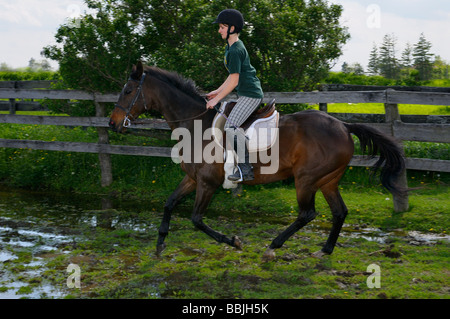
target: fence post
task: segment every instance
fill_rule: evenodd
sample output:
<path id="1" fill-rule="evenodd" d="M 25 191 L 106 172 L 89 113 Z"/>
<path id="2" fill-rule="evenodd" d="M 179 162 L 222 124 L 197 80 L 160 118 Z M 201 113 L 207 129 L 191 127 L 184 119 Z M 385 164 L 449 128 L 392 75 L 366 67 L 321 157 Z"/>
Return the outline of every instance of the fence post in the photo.
<path id="1" fill-rule="evenodd" d="M 15 115 L 16 113 L 16 103 L 14 98 L 10 98 L 9 101 L 10 101 L 9 112 L 10 115 Z"/>
<path id="2" fill-rule="evenodd" d="M 395 137 L 394 130 L 394 123 L 401 120 L 400 114 L 398 108 L 398 104 L 393 104 L 389 103 L 389 93 L 396 91 L 392 89 L 386 89 L 386 103 L 384 104 L 385 110 L 385 122 L 390 124 L 391 131 L 391 135 Z M 393 193 L 394 211 L 397 212 L 406 212 L 409 208 L 408 195 L 407 192 L 404 196 L 394 195 Z M 407 179 L 407 172 L 405 168 L 400 174 L 397 181 L 398 185 L 402 188 L 406 189 L 408 188 Z M 402 155 L 404 156 L 403 142 L 402 144 Z"/>
<path id="3" fill-rule="evenodd" d="M 101 186 L 106 187 L 111 185 L 113 180 L 112 175 L 112 170 L 111 159 L 110 154 L 103 153 L 99 152 L 99 159 L 101 171 Z M 99 138 L 98 141 L 99 144 L 109 144 L 109 140 L 108 129 L 103 127 L 98 127 L 97 129 Z M 104 103 L 97 102 L 94 95 L 94 101 L 96 108 L 96 117 L 106 117 L 106 111 Z"/>
<path id="4" fill-rule="evenodd" d="M 327 107 L 327 103 L 319 103 L 319 110 L 327 113 L 328 112 Z M 328 91 L 328 86 L 326 85 L 322 85 L 320 89 L 320 91 Z"/>
<path id="5" fill-rule="evenodd" d="M 10 101 L 9 114 L 11 115 L 15 115 L 16 113 L 16 102 L 14 98 L 10 98 L 9 101 Z M 18 82 L 16 80 L 14 83 L 14 87 L 16 90 L 18 86 Z"/>

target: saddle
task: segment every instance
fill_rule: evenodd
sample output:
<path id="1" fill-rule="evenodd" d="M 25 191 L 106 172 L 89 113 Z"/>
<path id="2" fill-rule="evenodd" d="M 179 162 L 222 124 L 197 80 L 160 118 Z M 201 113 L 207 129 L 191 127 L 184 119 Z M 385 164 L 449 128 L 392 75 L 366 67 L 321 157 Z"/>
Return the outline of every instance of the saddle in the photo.
<path id="1" fill-rule="evenodd" d="M 275 107 L 275 99 L 270 101 L 270 102 L 253 112 L 245 122 L 240 126 L 244 131 L 249 140 L 248 143 L 249 152 L 263 151 L 271 148 L 276 139 L 279 115 Z M 212 135 L 214 140 L 223 148 L 224 130 L 226 120 L 237 102 L 235 101 L 221 103 L 219 111 L 222 113 L 217 113 L 213 121 L 212 128 Z"/>
<path id="2" fill-rule="evenodd" d="M 248 119 L 241 125 L 241 128 L 245 131 L 257 120 L 271 117 L 276 111 L 275 104 L 275 99 L 272 99 L 271 101 L 264 106 L 264 105 L 260 107 L 252 113 Z M 226 103 L 224 112 L 222 113 L 228 117 L 237 102 L 235 101 L 231 101 L 227 103 Z"/>

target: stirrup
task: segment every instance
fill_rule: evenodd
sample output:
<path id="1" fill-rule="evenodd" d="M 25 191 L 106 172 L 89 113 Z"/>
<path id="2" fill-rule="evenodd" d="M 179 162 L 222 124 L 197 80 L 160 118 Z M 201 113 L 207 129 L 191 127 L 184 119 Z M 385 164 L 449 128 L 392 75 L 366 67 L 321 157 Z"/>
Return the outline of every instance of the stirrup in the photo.
<path id="1" fill-rule="evenodd" d="M 243 181 L 243 174 L 241 169 L 238 164 L 236 167 L 237 169 L 233 174 L 228 176 L 228 180 L 232 181 L 234 183 L 238 183 Z"/>
<path id="2" fill-rule="evenodd" d="M 237 166 L 238 171 L 233 174 L 228 176 L 228 180 L 232 181 L 233 183 L 237 183 L 245 181 L 249 181 L 254 180 L 254 174 L 252 168 L 251 169 L 249 172 L 251 174 L 246 174 L 245 176 L 242 170 L 238 164 Z"/>

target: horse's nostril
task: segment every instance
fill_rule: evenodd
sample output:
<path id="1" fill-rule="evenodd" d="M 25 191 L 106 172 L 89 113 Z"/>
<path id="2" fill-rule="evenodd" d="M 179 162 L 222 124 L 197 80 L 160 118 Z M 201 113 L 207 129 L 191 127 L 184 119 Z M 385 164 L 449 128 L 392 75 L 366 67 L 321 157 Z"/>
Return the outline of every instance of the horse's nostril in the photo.
<path id="1" fill-rule="evenodd" d="M 112 120 L 110 120 L 109 122 L 109 126 L 115 133 L 116 129 L 116 126 L 114 121 Z"/>

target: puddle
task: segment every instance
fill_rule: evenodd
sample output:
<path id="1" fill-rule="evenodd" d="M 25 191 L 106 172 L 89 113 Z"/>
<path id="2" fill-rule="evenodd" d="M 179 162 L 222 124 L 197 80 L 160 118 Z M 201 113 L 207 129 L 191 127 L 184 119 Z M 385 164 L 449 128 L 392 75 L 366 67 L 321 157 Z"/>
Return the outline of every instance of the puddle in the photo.
<path id="1" fill-rule="evenodd" d="M 11 260 L 17 259 L 17 256 L 7 251 L 1 251 L 0 254 L 0 262 L 3 262 Z"/>
<path id="2" fill-rule="evenodd" d="M 82 241 L 82 229 L 100 227 L 108 229 L 120 228 L 141 231 L 155 231 L 156 227 L 145 222 L 136 215 L 120 214 L 113 210 L 107 211 L 101 209 L 110 208 L 113 204 L 106 202 L 99 196 L 84 196 L 69 194 L 45 194 L 0 188 L 0 299 L 39 298 L 62 298 L 70 293 L 65 281 L 57 285 L 47 282 L 42 275 L 48 269 L 47 264 L 54 258 L 60 255 L 69 253 L 78 242 Z M 128 211 L 136 211 L 129 207 Z M 128 209 L 117 205 L 121 209 Z M 65 271 L 64 276 L 68 276 Z"/>
<path id="3" fill-rule="evenodd" d="M 416 245 L 429 245 L 434 244 L 438 241 L 446 241 L 450 242 L 450 235 L 438 234 L 427 234 L 421 233 L 417 231 L 409 231 L 408 234 L 409 244 Z"/>
<path id="4" fill-rule="evenodd" d="M 433 245 L 440 241 L 445 241 L 450 242 L 450 235 L 442 234 L 424 233 L 417 231 L 406 231 L 399 229 L 398 230 L 386 231 L 376 228 L 360 228 L 357 226 L 344 224 L 339 237 L 348 238 L 362 238 L 368 241 L 371 241 L 383 244 L 389 243 L 393 238 L 401 238 L 406 240 L 408 244 L 420 246 L 423 245 Z M 312 227 L 318 228 L 326 236 L 328 236 L 330 229 L 330 225 L 326 226 L 322 224 L 316 224 Z"/>
<path id="5" fill-rule="evenodd" d="M 62 290 L 46 282 L 41 275 L 47 269 L 46 264 L 48 261 L 38 255 L 51 251 L 60 254 L 67 253 L 60 248 L 74 240 L 74 236 L 68 236 L 51 233 L 51 229 L 47 229 L 47 232 L 40 230 L 33 230 L 32 227 L 36 227 L 36 223 L 19 222 L 15 222 L 12 218 L 0 216 L 0 225 L 10 225 L 0 227 L 0 299 L 35 298 L 59 298 L 64 296 Z M 2 207 L 0 214 L 6 210 Z"/>

